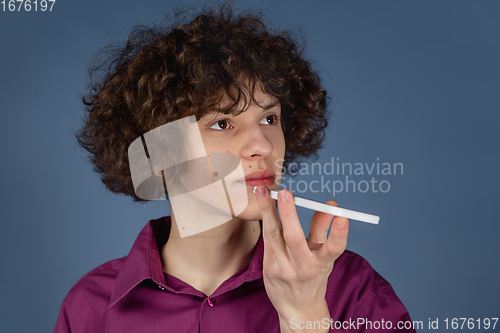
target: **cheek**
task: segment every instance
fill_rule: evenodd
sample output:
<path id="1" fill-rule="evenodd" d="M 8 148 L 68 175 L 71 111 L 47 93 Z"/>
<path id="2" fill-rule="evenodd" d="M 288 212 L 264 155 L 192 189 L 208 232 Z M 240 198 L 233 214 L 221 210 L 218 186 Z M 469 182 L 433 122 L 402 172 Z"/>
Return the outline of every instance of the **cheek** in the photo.
<path id="1" fill-rule="evenodd" d="M 275 137 L 273 141 L 274 149 L 277 158 L 283 158 L 285 153 L 286 147 L 284 135 L 282 131 L 279 131 L 281 132 L 277 135 Z"/>
<path id="2" fill-rule="evenodd" d="M 231 140 L 216 139 L 203 137 L 203 141 L 205 149 L 207 153 L 229 153 L 233 152 L 233 148 L 231 144 Z"/>
<path id="3" fill-rule="evenodd" d="M 285 153 L 286 147 L 284 136 L 282 132 L 280 131 L 279 135 L 275 136 L 273 142 L 274 149 L 273 152 L 273 167 L 277 178 L 275 179 L 276 183 L 273 189 L 279 188 L 279 184 L 281 179 L 282 167 L 284 160 Z"/>

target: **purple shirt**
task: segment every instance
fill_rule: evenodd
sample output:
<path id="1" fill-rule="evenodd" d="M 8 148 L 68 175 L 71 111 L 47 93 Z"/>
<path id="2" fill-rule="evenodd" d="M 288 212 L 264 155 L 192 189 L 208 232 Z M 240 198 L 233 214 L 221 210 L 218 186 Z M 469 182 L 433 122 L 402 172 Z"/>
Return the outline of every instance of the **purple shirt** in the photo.
<path id="1" fill-rule="evenodd" d="M 216 333 L 259 332 L 280 332 L 278 316 L 265 291 L 262 274 L 262 267 L 264 247 L 262 237 L 258 242 L 251 262 L 219 286 L 215 292 L 209 297 L 182 281 L 163 272 L 160 254 L 161 246 L 166 243 L 170 230 L 170 216 L 149 222 L 140 233 L 128 256 L 107 262 L 86 274 L 72 288 L 63 302 L 54 332 L 92 332 L 122 333 L 169 332 L 177 333 L 190 332 Z M 349 251 L 345 251 L 336 261 L 328 282 L 326 297 L 333 323 L 317 322 L 317 325 L 340 327 L 343 332 L 391 331 L 388 325 L 395 331 L 406 321 L 411 321 L 408 313 L 388 282 L 372 269 L 365 259 Z M 314 322 L 290 322 L 292 329 L 314 324 Z"/>

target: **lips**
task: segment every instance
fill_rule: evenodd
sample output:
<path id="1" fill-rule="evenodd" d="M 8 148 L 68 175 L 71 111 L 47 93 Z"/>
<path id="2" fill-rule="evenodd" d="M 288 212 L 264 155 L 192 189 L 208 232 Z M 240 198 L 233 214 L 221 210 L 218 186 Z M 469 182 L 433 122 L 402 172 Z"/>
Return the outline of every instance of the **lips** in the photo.
<path id="1" fill-rule="evenodd" d="M 250 186 L 255 187 L 253 186 L 263 185 L 270 186 L 274 184 L 274 174 L 273 170 L 269 169 L 268 169 L 261 171 L 257 171 L 245 176 L 245 180 L 246 186 Z"/>

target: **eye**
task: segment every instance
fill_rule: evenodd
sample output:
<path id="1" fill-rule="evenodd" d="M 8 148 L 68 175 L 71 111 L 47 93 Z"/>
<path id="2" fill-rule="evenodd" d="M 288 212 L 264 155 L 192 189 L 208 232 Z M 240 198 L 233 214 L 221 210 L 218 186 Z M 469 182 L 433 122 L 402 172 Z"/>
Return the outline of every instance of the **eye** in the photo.
<path id="1" fill-rule="evenodd" d="M 261 124 L 268 125 L 274 125 L 277 121 L 278 119 L 276 115 L 268 115 L 270 116 L 266 116 L 261 122 Z"/>
<path id="2" fill-rule="evenodd" d="M 224 130 L 228 128 L 229 127 L 229 123 L 228 123 L 227 119 L 222 119 L 212 123 L 209 127 L 209 128 L 217 130 Z"/>

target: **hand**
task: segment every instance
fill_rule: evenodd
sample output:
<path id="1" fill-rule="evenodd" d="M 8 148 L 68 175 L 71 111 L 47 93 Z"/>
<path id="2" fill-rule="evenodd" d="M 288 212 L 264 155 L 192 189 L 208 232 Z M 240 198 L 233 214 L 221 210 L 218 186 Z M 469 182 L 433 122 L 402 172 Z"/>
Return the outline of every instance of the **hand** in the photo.
<path id="1" fill-rule="evenodd" d="M 325 317 L 329 320 L 330 316 L 325 297 L 328 278 L 334 266 L 334 262 L 344 251 L 347 243 L 348 227 L 348 219 L 316 211 L 312 217 L 309 237 L 306 239 L 297 215 L 292 193 L 287 190 L 280 191 L 277 199 L 281 222 L 275 204 L 266 186 L 259 186 L 255 192 L 262 215 L 264 244 L 263 275 L 266 291 L 272 303 L 279 315 L 281 332 L 300 332 L 300 330 L 291 330 L 290 326 L 292 318 L 299 321 L 322 321 Z M 335 201 L 326 201 L 328 205 L 339 206 Z M 333 224 L 327 240 L 328 230 L 333 217 Z M 323 329 L 316 332 L 329 332 Z"/>

